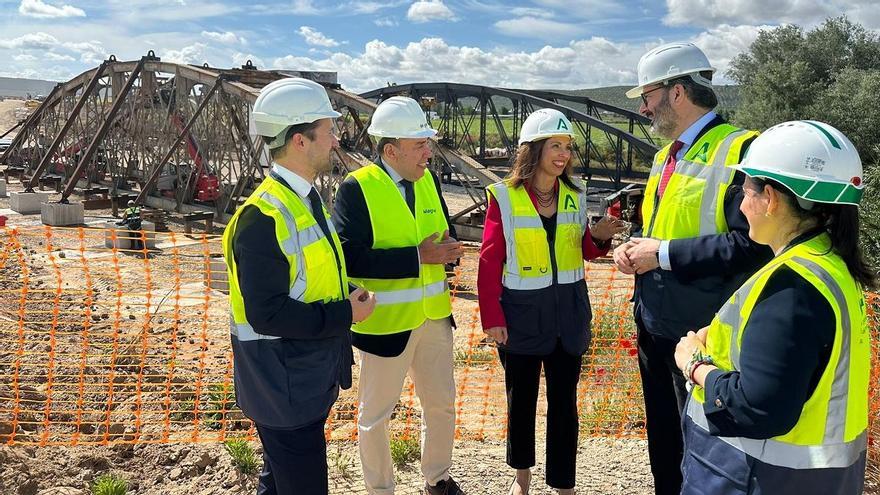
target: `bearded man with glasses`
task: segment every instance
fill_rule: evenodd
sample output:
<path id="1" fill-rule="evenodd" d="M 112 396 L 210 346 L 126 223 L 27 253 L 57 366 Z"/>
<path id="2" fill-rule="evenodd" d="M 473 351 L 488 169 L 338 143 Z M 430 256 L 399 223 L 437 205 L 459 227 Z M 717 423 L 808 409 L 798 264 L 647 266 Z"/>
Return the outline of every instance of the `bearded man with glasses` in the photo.
<path id="1" fill-rule="evenodd" d="M 672 141 L 655 155 L 641 210 L 643 222 L 642 231 L 614 251 L 614 261 L 622 272 L 635 275 L 634 316 L 638 331 L 639 365 L 645 403 L 650 462 L 657 494 L 680 494 L 682 479 L 680 467 L 683 450 L 680 421 L 686 398 L 685 379 L 675 363 L 674 352 L 678 340 L 689 331 L 696 331 L 708 325 L 722 304 L 745 279 L 769 260 L 773 252 L 749 239 L 747 222 L 739 209 L 743 197 L 740 178 L 729 165 L 738 164 L 757 132 L 740 129 L 727 123 L 712 110 L 719 104 L 711 83 L 714 70 L 703 52 L 691 43 L 671 43 L 654 48 L 642 57 L 638 66 L 639 85 L 626 93 L 629 98 L 641 98 L 640 113 L 652 120 L 651 132 Z"/>

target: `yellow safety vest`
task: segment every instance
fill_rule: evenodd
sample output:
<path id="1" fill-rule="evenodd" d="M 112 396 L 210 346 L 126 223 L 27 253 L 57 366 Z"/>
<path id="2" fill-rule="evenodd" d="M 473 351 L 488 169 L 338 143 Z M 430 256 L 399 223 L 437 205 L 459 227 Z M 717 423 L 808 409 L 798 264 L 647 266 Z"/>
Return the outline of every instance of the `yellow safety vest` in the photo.
<path id="1" fill-rule="evenodd" d="M 442 235 L 449 227 L 441 205 L 440 197 L 431 174 L 427 173 L 413 185 L 415 198 L 415 217 L 411 212 L 396 185 L 385 171 L 374 163 L 350 173 L 362 188 L 369 214 L 373 238 L 372 249 L 387 249 L 418 246 L 424 239 L 432 234 Z M 364 334 L 393 334 L 417 328 L 427 319 L 441 319 L 451 315 L 451 303 L 444 264 L 421 264 L 419 277 L 394 279 L 351 278 L 353 282 L 375 293 L 377 302 L 374 312 L 366 319 L 353 325 L 353 331 Z"/>
<path id="2" fill-rule="evenodd" d="M 501 214 L 506 246 L 506 256 L 502 284 L 509 289 L 530 290 L 548 287 L 552 284 L 553 278 L 549 245 L 542 221 L 525 187 L 511 187 L 508 180 L 489 185 L 486 189 L 498 203 Z M 584 279 L 584 267 L 582 247 L 582 240 L 587 228 L 588 221 L 585 194 L 569 188 L 564 182 L 559 181 L 559 189 L 554 253 L 557 264 L 557 279 L 560 284 L 574 283 Z"/>
<path id="3" fill-rule="evenodd" d="M 842 258 L 831 251 L 829 235 L 821 234 L 782 253 L 751 277 L 722 307 L 712 322 L 707 337 L 707 350 L 721 370 L 740 370 L 740 349 L 744 333 L 748 330 L 749 317 L 771 275 L 781 266 L 787 266 L 813 285 L 828 301 L 833 309 L 837 323 L 830 359 L 815 390 L 804 405 L 797 424 L 786 434 L 765 440 L 742 438 L 719 438 L 745 453 L 765 463 L 795 469 L 838 468 L 851 467 L 867 449 L 868 401 L 871 348 L 869 329 L 863 290 L 850 274 Z M 708 431 L 708 424 L 704 413 L 705 389 L 695 386 L 686 412 L 697 425 Z"/>
<path id="4" fill-rule="evenodd" d="M 657 191 L 671 143 L 657 153 L 647 182 L 642 206 L 643 230 L 644 236 L 662 240 L 682 239 L 728 232 L 728 227 L 724 213 L 724 199 L 727 189 L 733 180 L 735 171 L 727 166 L 739 163 L 742 146 L 748 140 L 758 135 L 755 131 L 742 130 L 725 123 L 711 128 L 693 143 L 676 166 L 675 171 L 670 178 L 663 195 L 658 202 Z"/>
<path id="5" fill-rule="evenodd" d="M 270 175 L 260 184 L 243 205 L 239 207 L 224 231 L 222 242 L 229 280 L 231 313 L 230 331 L 240 341 L 281 338 L 261 334 L 248 323 L 237 276 L 236 263 L 233 254 L 232 241 L 240 214 L 249 204 L 259 208 L 262 213 L 274 219 L 276 239 L 288 262 L 290 269 L 289 277 L 290 283 L 289 297 L 305 303 L 338 301 L 348 297 L 348 283 L 344 261 L 340 260 L 342 267 L 338 266 L 330 242 L 334 243 L 337 252 L 342 257 L 342 249 L 328 212 L 323 208 L 332 239 L 328 240 L 314 217 L 310 208 L 298 195 Z"/>

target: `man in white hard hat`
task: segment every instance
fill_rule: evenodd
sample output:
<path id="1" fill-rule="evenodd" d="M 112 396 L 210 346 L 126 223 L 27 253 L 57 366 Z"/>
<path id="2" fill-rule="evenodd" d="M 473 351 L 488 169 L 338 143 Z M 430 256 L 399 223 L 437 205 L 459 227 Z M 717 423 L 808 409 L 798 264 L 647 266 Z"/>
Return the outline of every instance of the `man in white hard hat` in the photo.
<path id="1" fill-rule="evenodd" d="M 342 249 L 330 218 L 313 183 L 317 175 L 330 169 L 330 153 L 338 145 L 332 120 L 341 115 L 334 111 L 324 88 L 313 81 L 289 77 L 264 86 L 251 111 L 253 128 L 269 147 L 273 162 L 270 173 L 234 215 L 223 234 L 223 246 L 230 282 L 230 328 L 233 352 L 236 401 L 244 413 L 254 422 L 263 446 L 264 464 L 257 495 L 328 494 L 324 424 L 340 388 L 350 388 L 353 359 L 350 342 L 350 325 L 367 317 L 375 305 L 375 297 L 362 289 L 350 293 Z"/>
<path id="2" fill-rule="evenodd" d="M 335 214 L 349 273 L 353 282 L 375 293 L 378 306 L 371 316 L 353 326 L 353 345 L 359 349 L 360 362 L 358 431 L 360 455 L 366 487 L 371 494 L 394 494 L 394 479 L 387 427 L 392 411 L 399 399 L 406 374 L 412 379 L 423 410 L 421 469 L 426 481 L 425 491 L 429 494 L 463 494 L 450 474 L 455 424 L 451 304 L 444 264 L 455 262 L 462 254 L 442 196 L 439 179 L 426 168 L 432 154 L 429 141 L 436 133 L 428 124 L 423 111 L 414 99 L 396 96 L 382 102 L 373 114 L 368 133 L 378 139 L 378 162 L 354 171 L 340 186 L 335 203 Z"/>
<path id="3" fill-rule="evenodd" d="M 657 494 L 679 494 L 682 478 L 680 471 L 683 448 L 680 423 L 686 397 L 685 380 L 674 361 L 675 344 L 689 331 L 695 331 L 709 324 L 717 310 L 748 276 L 770 259 L 773 252 L 749 239 L 747 222 L 738 207 L 742 201 L 741 179 L 730 166 L 738 163 L 757 132 L 739 129 L 727 123 L 712 110 L 718 103 L 711 82 L 714 71 L 704 53 L 691 43 L 670 43 L 652 49 L 641 58 L 638 67 L 639 85 L 626 93 L 629 98 L 641 98 L 640 113 L 651 119 L 653 132 L 673 141 L 656 154 L 646 188 L 641 211 L 643 223 L 641 234 L 614 250 L 614 259 L 621 272 L 636 275 L 634 316 L 638 331 L 639 363 L 646 411 L 649 454 Z"/>

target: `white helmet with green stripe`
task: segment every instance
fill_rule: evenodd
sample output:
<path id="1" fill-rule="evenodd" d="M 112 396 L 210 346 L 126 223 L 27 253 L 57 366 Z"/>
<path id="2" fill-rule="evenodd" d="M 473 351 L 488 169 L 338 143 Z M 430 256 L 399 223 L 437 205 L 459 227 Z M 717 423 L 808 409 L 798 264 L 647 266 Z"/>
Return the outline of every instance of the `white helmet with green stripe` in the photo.
<path id="1" fill-rule="evenodd" d="M 771 179 L 781 183 L 801 199 L 815 202 L 859 205 L 864 190 L 862 165 L 859 155 L 852 142 L 839 130 L 825 123 L 807 120 L 779 123 L 763 133 L 751 144 L 742 163 L 734 167 L 751 177 Z"/>

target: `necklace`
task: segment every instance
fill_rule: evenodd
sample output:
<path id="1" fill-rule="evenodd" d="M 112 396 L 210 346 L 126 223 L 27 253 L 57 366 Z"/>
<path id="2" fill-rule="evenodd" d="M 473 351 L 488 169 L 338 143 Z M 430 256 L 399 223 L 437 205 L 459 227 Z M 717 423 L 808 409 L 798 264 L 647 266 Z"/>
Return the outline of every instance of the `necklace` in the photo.
<path id="1" fill-rule="evenodd" d="M 533 190 L 535 194 L 537 201 L 539 205 L 546 208 L 551 206 L 553 204 L 556 194 L 555 188 L 552 188 L 548 191 L 542 191 L 535 186 L 533 186 Z"/>

